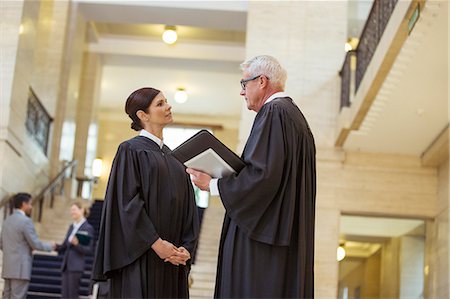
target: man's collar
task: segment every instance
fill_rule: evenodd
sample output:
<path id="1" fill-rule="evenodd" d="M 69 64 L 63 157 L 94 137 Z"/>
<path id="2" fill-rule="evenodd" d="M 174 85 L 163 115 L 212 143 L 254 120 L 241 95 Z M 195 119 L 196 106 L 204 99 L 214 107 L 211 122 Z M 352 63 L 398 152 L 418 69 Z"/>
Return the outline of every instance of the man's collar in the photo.
<path id="1" fill-rule="evenodd" d="M 290 97 L 289 96 L 287 93 L 283 92 L 277 92 L 273 94 L 265 101 L 264 105 L 265 104 L 266 104 L 275 99 L 276 98 Z"/>
<path id="2" fill-rule="evenodd" d="M 15 211 L 23 215 L 24 216 L 26 216 L 25 212 L 23 210 L 19 209 L 15 209 Z"/>

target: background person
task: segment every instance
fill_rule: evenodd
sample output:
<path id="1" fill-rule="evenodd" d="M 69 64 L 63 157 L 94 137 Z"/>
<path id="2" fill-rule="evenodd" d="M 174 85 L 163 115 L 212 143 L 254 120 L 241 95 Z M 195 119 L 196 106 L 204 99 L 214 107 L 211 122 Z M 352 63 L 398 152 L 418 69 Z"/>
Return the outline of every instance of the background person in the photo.
<path id="1" fill-rule="evenodd" d="M 70 226 L 63 243 L 55 247 L 59 254 L 63 255 L 62 269 L 62 298 L 78 298 L 79 296 L 80 281 L 85 267 L 85 256 L 94 252 L 94 228 L 86 221 L 87 212 L 80 202 L 75 202 L 70 209 L 70 215 L 74 222 Z M 84 245 L 80 243 L 75 233 L 84 233 L 90 239 L 88 244 Z"/>
<path id="2" fill-rule="evenodd" d="M 55 243 L 47 243 L 40 241 L 36 233 L 34 225 L 30 217 L 32 210 L 32 198 L 30 194 L 26 193 L 18 193 L 11 198 L 15 209 L 13 213 L 6 218 L 2 225 L 2 230 L 0 236 L 0 248 L 3 252 L 2 277 L 4 281 L 3 299 L 21 299 L 26 297 L 31 277 L 32 263 L 33 259 L 32 254 L 32 250 L 52 251 L 55 247 Z"/>

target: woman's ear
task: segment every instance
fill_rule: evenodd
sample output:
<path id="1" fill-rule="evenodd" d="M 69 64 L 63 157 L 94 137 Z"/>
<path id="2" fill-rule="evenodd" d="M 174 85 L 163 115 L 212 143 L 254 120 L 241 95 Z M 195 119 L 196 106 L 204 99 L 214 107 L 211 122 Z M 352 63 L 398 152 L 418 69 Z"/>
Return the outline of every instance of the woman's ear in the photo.
<path id="1" fill-rule="evenodd" d="M 148 116 L 144 111 L 140 110 L 139 109 L 136 113 L 137 117 L 142 121 L 144 121 L 142 122 L 148 121 Z"/>

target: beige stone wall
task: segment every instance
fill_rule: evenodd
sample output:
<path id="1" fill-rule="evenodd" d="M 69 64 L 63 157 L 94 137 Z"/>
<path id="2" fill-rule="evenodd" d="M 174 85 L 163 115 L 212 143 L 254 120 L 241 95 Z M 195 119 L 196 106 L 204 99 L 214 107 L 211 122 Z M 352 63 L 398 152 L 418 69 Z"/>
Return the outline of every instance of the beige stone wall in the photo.
<path id="1" fill-rule="evenodd" d="M 68 24 L 72 20 L 69 15 L 72 11 L 70 1 L 50 1 L 2 1 L 2 21 L 7 29 L 5 39 L 2 33 L 2 48 L 8 49 L 2 57 L 2 70 L 8 75 L 2 78 L 2 117 L 0 127 L 1 135 L 0 139 L 2 158 L 0 178 L 1 182 L 1 195 L 21 191 L 27 191 L 35 194 L 44 186 L 55 173 L 51 171 L 50 166 L 52 162 L 59 168 L 58 153 L 54 150 L 60 146 L 58 137 L 62 128 L 60 120 L 65 118 L 64 109 L 59 109 L 67 91 L 64 83 L 71 66 L 81 62 L 76 55 L 67 55 L 67 41 L 71 31 L 76 31 L 77 28 L 68 28 Z M 31 86 L 46 110 L 55 121 L 52 123 L 49 141 L 49 148 L 46 156 L 27 133 L 25 125 L 28 95 L 28 91 Z M 80 80 L 77 75 L 72 81 Z M 83 53 L 82 45 L 78 52 Z M 7 62 L 3 69 L 3 61 Z M 3 90 L 3 82 L 6 88 Z"/>
<path id="2" fill-rule="evenodd" d="M 34 52 L 37 42 L 37 28 L 41 26 L 40 13 L 40 3 L 28 1 L 22 2 L 6 1 L 2 10 L 8 16 L 5 20 L 8 35 L 4 41 L 6 53 L 11 61 L 6 62 L 7 74 L 5 84 L 5 92 L 2 96 L 2 100 L 7 104 L 2 109 L 2 119 L 1 123 L 2 133 L 1 141 L 2 145 L 2 179 L 1 183 L 2 195 L 20 191 L 35 192 L 38 187 L 43 185 L 48 174 L 48 159 L 38 146 L 27 134 L 25 126 L 27 107 L 28 92 L 35 70 L 35 59 Z M 21 30 L 21 34 L 17 35 Z"/>
<path id="3" fill-rule="evenodd" d="M 380 285 L 380 298 L 399 298 L 400 274 L 400 261 L 399 257 L 401 244 L 399 238 L 391 238 L 391 240 L 385 244 L 382 248 L 381 270 Z"/>
<path id="4" fill-rule="evenodd" d="M 366 259 L 357 259 L 353 262 L 358 262 L 361 264 L 356 267 L 344 277 L 342 279 L 340 282 L 342 287 L 348 287 L 348 298 L 355 298 L 355 292 L 359 289 L 360 298 L 372 298 L 370 299 L 380 298 L 379 294 L 380 274 L 380 265 L 381 253 L 377 252 L 371 256 Z"/>
<path id="5" fill-rule="evenodd" d="M 429 298 L 449 298 L 450 294 L 449 288 L 450 284 L 448 279 L 450 274 L 449 269 L 449 237 L 450 233 L 449 224 L 449 197 L 448 193 L 449 179 L 449 162 L 447 159 L 438 169 L 437 209 L 436 216 L 433 221 L 428 221 L 427 225 L 425 266 L 426 282 L 425 292 Z"/>
<path id="6" fill-rule="evenodd" d="M 342 65 L 344 54 L 343 45 L 346 39 L 347 17 L 347 1 L 326 1 L 322 2 L 312 1 L 249 1 L 247 25 L 246 58 L 264 54 L 271 55 L 278 59 L 288 73 L 286 91 L 296 102 L 308 120 L 319 146 L 330 146 L 334 145 L 335 122 L 338 111 L 339 80 L 338 73 Z M 246 140 L 255 114 L 247 111 L 244 106 L 243 111 L 239 146 L 242 147 Z"/>
<path id="7" fill-rule="evenodd" d="M 400 287 L 399 298 L 403 299 L 414 298 L 420 298 L 424 291 L 424 270 L 425 238 L 422 236 L 410 236 L 406 235 L 406 236 L 401 237 L 400 268 Z"/>
<path id="8" fill-rule="evenodd" d="M 2 37 L 0 40 L 0 45 L 2 50 L 0 60 L 1 83 L 0 96 L 0 165 L 4 166 L 11 154 L 15 154 L 10 146 L 7 142 L 8 136 L 8 127 L 10 115 L 10 107 L 14 77 L 14 72 L 17 60 L 17 50 L 19 43 L 19 33 L 21 21 L 24 1 L 0 1 L 0 25 L 2 29 Z M 0 167 L 0 200 L 7 196 L 13 190 L 9 187 L 4 185 L 4 177 L 9 175 L 6 171 L 5 167 Z"/>
<path id="9" fill-rule="evenodd" d="M 339 219 L 341 214 L 368 215 L 380 215 L 396 217 L 416 217 L 424 219 L 431 218 L 436 212 L 436 205 L 437 171 L 432 168 L 423 168 L 420 164 L 420 159 L 406 156 L 388 155 L 353 152 L 344 152 L 337 150 L 322 150 L 317 153 L 317 178 L 315 259 L 316 293 L 317 298 L 335 298 L 337 291 L 338 264 L 336 260 L 336 249 L 338 245 L 339 229 Z M 396 289 L 388 287 L 395 279 L 387 275 L 396 271 L 386 271 L 383 282 L 387 285 L 382 288 L 386 290 Z M 389 267 L 393 267 L 393 263 L 388 263 Z M 390 293 L 384 295 L 394 295 Z"/>

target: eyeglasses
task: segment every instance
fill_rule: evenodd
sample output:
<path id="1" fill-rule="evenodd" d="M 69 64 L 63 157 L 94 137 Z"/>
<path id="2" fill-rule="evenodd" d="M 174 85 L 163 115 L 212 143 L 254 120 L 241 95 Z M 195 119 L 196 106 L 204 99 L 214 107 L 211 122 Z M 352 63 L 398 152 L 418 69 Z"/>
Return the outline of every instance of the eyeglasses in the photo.
<path id="1" fill-rule="evenodd" d="M 246 88 L 246 86 L 248 82 L 256 79 L 262 76 L 263 75 L 259 75 L 254 77 L 246 79 L 241 79 L 240 82 L 242 89 L 243 90 L 247 89 Z"/>

